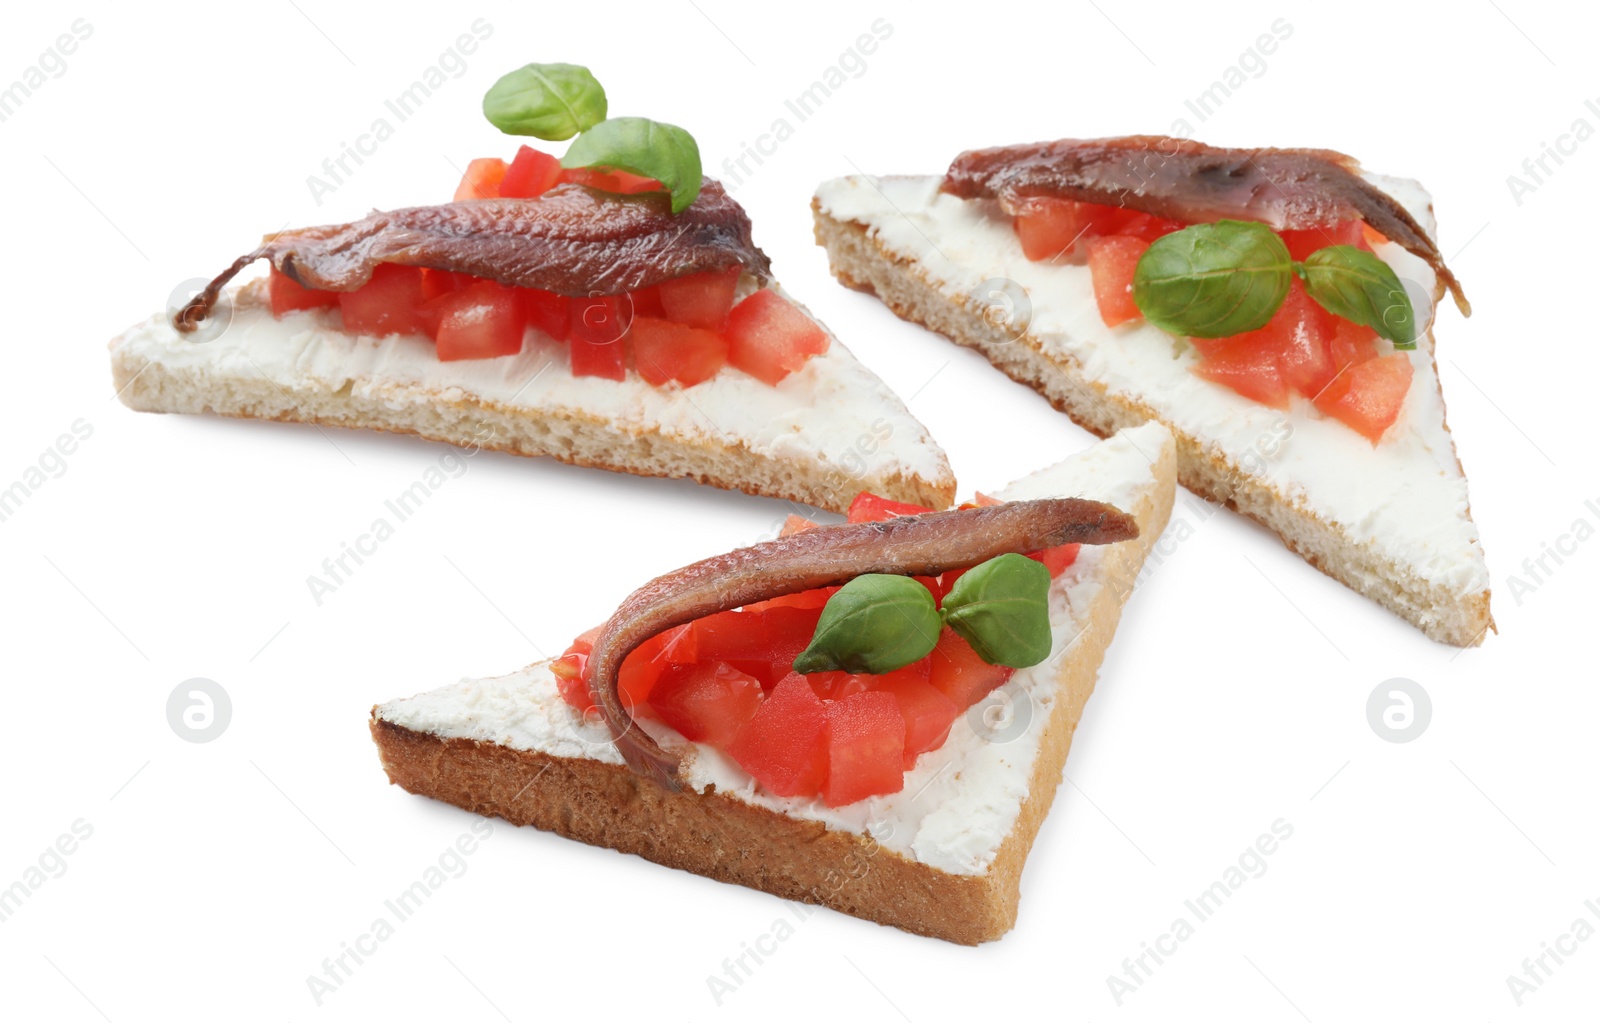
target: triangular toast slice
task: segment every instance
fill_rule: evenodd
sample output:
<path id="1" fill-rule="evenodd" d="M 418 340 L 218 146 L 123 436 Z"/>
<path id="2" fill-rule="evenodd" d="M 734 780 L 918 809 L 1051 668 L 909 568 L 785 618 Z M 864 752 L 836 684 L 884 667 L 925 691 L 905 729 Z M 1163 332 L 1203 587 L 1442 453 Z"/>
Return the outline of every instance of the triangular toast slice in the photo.
<path id="1" fill-rule="evenodd" d="M 1131 429 L 1009 486 L 996 496 L 1013 500 L 1068 496 L 1102 500 L 1137 518 L 1139 538 L 1106 546 L 1086 546 L 1052 584 L 1049 600 L 1054 649 L 1044 662 L 1016 673 L 999 694 L 956 718 L 945 744 L 922 754 L 905 777 L 903 790 L 830 809 L 817 799 L 772 796 L 717 750 L 689 743 L 685 788 L 674 793 L 628 769 L 604 725 L 586 719 L 561 699 L 549 660 L 505 677 L 469 680 L 373 708 L 371 730 L 390 781 L 413 793 L 694 872 L 954 942 L 977 943 L 998 938 L 1014 925 L 1024 861 L 1056 791 L 1073 733 L 1121 613 L 1147 554 L 1167 523 L 1175 488 L 1173 440 L 1166 428 L 1152 424 Z M 685 749 L 685 740 L 656 722 L 644 723 L 667 748 Z"/>
<path id="2" fill-rule="evenodd" d="M 775 307 L 793 320 L 815 323 L 809 358 L 773 383 L 727 363 L 688 387 L 674 379 L 647 381 L 645 348 L 635 340 L 647 322 L 656 328 L 657 344 L 690 345 L 718 338 L 662 319 L 664 312 L 635 304 L 619 341 L 615 378 L 575 373 L 575 341 L 553 339 L 529 321 L 519 353 L 443 362 L 433 339 L 413 329 L 380 337 L 346 330 L 340 307 L 273 309 L 279 287 L 295 302 L 313 295 L 339 300 L 333 291 L 303 291 L 275 268 L 269 278 L 217 293 L 197 331 L 180 332 L 167 315 L 154 315 L 109 343 L 115 387 L 125 405 L 140 411 L 202 413 L 410 433 L 455 445 L 504 451 L 646 476 L 687 477 L 707 484 L 841 511 L 861 489 L 932 508 L 948 508 L 956 485 L 944 453 L 894 393 L 771 279 L 759 250 L 745 245 L 732 299 Z M 310 256 L 342 273 L 345 245 L 335 249 L 325 241 L 329 233 L 368 233 L 385 218 L 459 215 L 457 205 L 374 215 L 357 224 L 287 233 L 269 241 L 213 284 L 214 289 L 252 258 L 266 258 L 307 279 Z M 515 237 L 493 253 L 509 275 L 561 278 L 551 261 L 588 265 L 603 285 L 620 245 L 606 241 L 539 247 L 543 239 Z M 567 202 L 604 226 L 607 217 L 624 222 L 647 199 L 599 199 L 569 183 L 505 215 L 514 226 L 523 210 Z M 658 247 L 689 266 L 713 246 L 693 242 L 711 229 L 664 222 Z M 748 220 L 712 181 L 680 220 L 713 203 L 729 236 L 748 238 Z M 380 271 L 429 274 L 415 265 L 379 265 Z M 578 301 L 510 286 L 506 293 Z M 618 299 L 642 299 L 653 287 Z M 567 284 L 588 287 L 576 272 Z"/>
<path id="3" fill-rule="evenodd" d="M 1445 417 L 1430 329 L 1409 355 L 1414 376 L 1398 419 L 1377 445 L 1299 399 L 1284 413 L 1191 373 L 1198 355 L 1170 335 L 1140 322 L 1107 328 L 1098 312 L 1090 271 L 1081 261 L 1036 262 L 1026 258 L 1010 217 L 994 199 L 963 199 L 941 190 L 940 176 L 852 176 L 823 183 L 813 202 L 817 241 L 828 251 L 832 271 L 844 284 L 874 293 L 895 313 L 980 352 L 1007 375 L 1035 389 L 1084 428 L 1103 436 L 1133 424 L 1159 420 L 1177 437 L 1179 482 L 1196 493 L 1229 506 L 1273 529 L 1312 565 L 1405 618 L 1436 640 L 1462 646 L 1477 645 L 1492 626 L 1488 571 L 1469 507 L 1467 484 Z M 1437 304 L 1445 288 L 1426 262 L 1393 243 L 1378 245 L 1377 254 Z M 1366 175 L 1402 205 L 1431 239 L 1435 231 L 1430 197 L 1416 182 Z"/>

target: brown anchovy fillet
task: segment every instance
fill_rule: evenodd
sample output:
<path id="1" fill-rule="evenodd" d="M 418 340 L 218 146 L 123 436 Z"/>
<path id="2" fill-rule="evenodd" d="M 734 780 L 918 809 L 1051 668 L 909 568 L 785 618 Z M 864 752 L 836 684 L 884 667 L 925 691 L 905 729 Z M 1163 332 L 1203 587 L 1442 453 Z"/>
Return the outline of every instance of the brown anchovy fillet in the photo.
<path id="1" fill-rule="evenodd" d="M 863 574 L 937 575 L 945 570 L 968 567 L 1004 553 L 1034 551 L 1067 543 L 1108 544 L 1134 538 L 1140 533 L 1135 519 L 1113 507 L 1096 501 L 1067 498 L 1019 502 L 903 517 L 887 521 L 819 527 L 704 560 L 653 580 L 630 595 L 601 629 L 587 661 L 591 692 L 624 759 L 633 770 L 677 791 L 678 756 L 662 748 L 636 724 L 618 696 L 618 672 L 627 654 L 656 634 L 706 616 L 773 597 L 844 583 Z"/>
<path id="2" fill-rule="evenodd" d="M 1470 315 L 1470 305 L 1434 242 L 1398 201 L 1360 176 L 1359 162 L 1339 152 L 1311 149 L 1229 149 L 1166 136 L 1129 136 L 1095 140 L 1068 140 L 968 151 L 955 158 L 941 189 L 962 199 L 997 198 L 1007 212 L 1018 213 L 1029 198 L 1048 197 L 1120 206 L 1187 223 L 1232 219 L 1260 221 L 1276 229 L 1309 229 L 1357 217 L 1388 239 L 1427 262 L 1449 289 L 1463 315 Z"/>
<path id="3" fill-rule="evenodd" d="M 771 276 L 769 259 L 752 241 L 750 221 L 741 206 L 714 180 L 706 179 L 695 202 L 678 214 L 671 214 L 666 194 L 613 195 L 572 183 L 559 185 L 536 199 L 483 199 L 375 213 L 357 222 L 288 231 L 269 237 L 262 246 L 239 258 L 173 318 L 176 329 L 191 332 L 209 313 L 222 287 L 247 264 L 266 257 L 279 271 L 305 287 L 347 293 L 367 282 L 378 264 L 389 263 L 451 271 L 571 296 L 617 294 L 694 273 L 738 266 L 764 280 Z"/>

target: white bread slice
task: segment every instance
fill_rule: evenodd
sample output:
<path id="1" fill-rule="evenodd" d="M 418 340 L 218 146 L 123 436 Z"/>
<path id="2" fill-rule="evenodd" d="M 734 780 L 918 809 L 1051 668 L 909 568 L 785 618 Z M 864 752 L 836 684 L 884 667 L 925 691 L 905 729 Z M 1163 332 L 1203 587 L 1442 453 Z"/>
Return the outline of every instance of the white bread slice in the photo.
<path id="1" fill-rule="evenodd" d="M 647 476 L 687 477 L 712 485 L 841 511 L 862 490 L 935 508 L 948 508 L 956 486 L 945 455 L 892 391 L 830 334 L 830 348 L 774 388 L 729 366 L 695 388 L 653 387 L 631 370 L 625 381 L 573 377 L 560 347 L 531 328 L 523 352 L 517 356 L 441 363 L 424 336 L 363 337 L 342 332 L 336 311 L 300 311 L 273 318 L 260 280 L 228 292 L 232 318 L 216 338 L 197 342 L 177 333 L 159 313 L 110 342 L 114 381 L 122 402 L 139 411 L 216 414 L 412 433 L 434 440 L 525 455 L 547 455 L 570 463 Z"/>
<path id="2" fill-rule="evenodd" d="M 1302 402 L 1283 414 L 1189 373 L 1196 354 L 1160 331 L 1141 323 L 1107 329 L 1098 316 L 1087 266 L 1034 263 L 1025 257 L 1008 218 L 993 201 L 965 201 L 939 192 L 940 177 L 851 177 L 823 183 L 813 202 L 816 235 L 837 277 L 847 285 L 874 293 L 895 313 L 980 352 L 1011 377 L 1034 388 L 1083 427 L 1102 436 L 1135 423 L 1162 421 L 1177 437 L 1179 483 L 1265 524 L 1312 565 L 1400 615 L 1436 640 L 1461 646 L 1477 645 L 1491 627 L 1489 578 L 1439 387 L 1431 329 L 1410 355 L 1415 376 L 1400 418 L 1377 446 Z M 1384 245 L 1378 254 L 1437 304 L 1443 290 L 1428 266 L 1396 245 Z M 1435 231 L 1430 198 L 1414 181 L 1372 178 L 1405 206 L 1431 236 Z"/>
<path id="3" fill-rule="evenodd" d="M 1106 501 L 1136 516 L 1141 537 L 1123 544 L 1082 548 L 1076 562 L 1052 583 L 1050 607 L 1056 642 L 1047 661 L 1017 674 L 998 692 L 1010 700 L 1011 716 L 989 725 L 1003 697 L 991 696 L 956 721 L 945 745 L 920 757 L 901 791 L 832 810 L 814 799 L 779 798 L 757 790 L 751 778 L 716 750 L 689 743 L 658 722 L 643 722 L 660 742 L 688 752 L 684 790 L 675 794 L 627 770 L 599 720 L 587 721 L 560 699 L 547 660 L 505 677 L 469 680 L 373 708 L 371 730 L 390 781 L 413 793 L 725 881 L 832 908 L 913 932 L 967 944 L 997 939 L 1014 925 L 1023 864 L 1055 793 L 1072 736 L 1121 613 L 1149 550 L 1167 524 L 1175 489 L 1173 440 L 1164 427 L 1135 427 L 998 492 L 1005 500 L 1074 495 Z"/>

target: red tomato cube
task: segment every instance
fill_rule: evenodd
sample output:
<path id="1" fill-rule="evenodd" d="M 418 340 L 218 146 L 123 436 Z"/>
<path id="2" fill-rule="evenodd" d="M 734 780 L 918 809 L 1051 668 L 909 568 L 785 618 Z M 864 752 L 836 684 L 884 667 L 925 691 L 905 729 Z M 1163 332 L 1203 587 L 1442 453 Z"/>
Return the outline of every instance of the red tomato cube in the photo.
<path id="1" fill-rule="evenodd" d="M 1014 217 L 1013 225 L 1026 257 L 1034 261 L 1047 261 L 1071 252 L 1080 238 L 1099 233 L 1095 228 L 1095 205 L 1057 198 L 1037 197 L 1025 200 L 1023 211 Z"/>
<path id="2" fill-rule="evenodd" d="M 722 331 L 732 308 L 741 268 L 733 267 L 723 271 L 708 271 L 661 282 L 657 287 L 664 317 L 675 322 L 712 331 Z"/>
<path id="3" fill-rule="evenodd" d="M 1203 356 L 1193 371 L 1203 378 L 1227 387 L 1248 398 L 1273 408 L 1288 409 L 1290 391 L 1281 371 L 1277 338 L 1257 332 L 1223 339 L 1190 339 Z"/>
<path id="4" fill-rule="evenodd" d="M 660 719 L 691 741 L 707 743 L 721 749 L 727 749 L 755 713 L 763 697 L 763 690 L 757 679 L 722 662 L 668 666 L 656 681 L 649 698 L 651 707 Z"/>
<path id="5" fill-rule="evenodd" d="M 637 316 L 633 319 L 629 337 L 636 367 L 644 380 L 657 387 L 674 380 L 685 387 L 691 387 L 716 375 L 727 362 L 727 342 L 718 334 L 711 331 L 644 316 Z"/>
<path id="6" fill-rule="evenodd" d="M 453 197 L 455 201 L 495 198 L 500 196 L 500 187 L 508 169 L 506 162 L 498 158 L 480 158 L 471 161 Z"/>
<path id="7" fill-rule="evenodd" d="M 376 266 L 369 281 L 354 291 L 340 293 L 339 304 L 344 328 L 346 332 L 381 337 L 394 334 L 424 333 L 424 324 L 417 314 L 422 302 L 422 275 L 419 268 L 385 263 Z"/>
<path id="8" fill-rule="evenodd" d="M 619 381 L 625 379 L 627 350 L 625 340 L 629 327 L 625 297 L 610 295 L 572 299 L 569 330 L 571 367 L 574 376 L 595 376 Z"/>
<path id="9" fill-rule="evenodd" d="M 1109 327 L 1141 318 L 1142 314 L 1133 300 L 1133 283 L 1135 270 L 1149 243 L 1139 238 L 1122 235 L 1110 235 L 1088 241 L 1088 263 L 1097 304 L 1103 322 Z"/>
<path id="10" fill-rule="evenodd" d="M 811 796 L 817 794 L 827 777 L 829 767 L 828 714 L 826 707 L 802 675 L 792 673 L 777 682 L 725 751 L 768 791 L 779 796 Z"/>
<path id="11" fill-rule="evenodd" d="M 338 307 L 341 293 L 327 290 L 305 288 L 272 266 L 269 270 L 267 287 L 271 311 L 274 317 L 282 317 L 286 312 L 298 310 Z"/>
<path id="12" fill-rule="evenodd" d="M 813 691 L 825 702 L 868 691 L 872 676 L 858 675 L 842 671 L 813 672 L 805 676 Z"/>
<path id="13" fill-rule="evenodd" d="M 825 606 L 828 600 L 840 587 L 835 586 L 803 591 L 770 599 L 746 606 L 745 612 L 758 612 L 781 607 L 800 609 L 818 612 Z M 815 527 L 814 523 L 806 528 Z M 791 515 L 790 519 L 799 518 Z"/>
<path id="14" fill-rule="evenodd" d="M 503 198 L 537 198 L 560 181 L 561 171 L 559 160 L 553 156 L 523 144 L 504 173 L 497 193 Z"/>
<path id="15" fill-rule="evenodd" d="M 1352 364 L 1331 383 L 1313 403 L 1323 413 L 1348 425 L 1376 445 L 1400 415 L 1412 380 L 1413 369 L 1410 357 L 1401 351 Z"/>
<path id="16" fill-rule="evenodd" d="M 847 521 L 852 523 L 882 521 L 902 516 L 915 515 L 930 512 L 929 508 L 908 503 L 895 501 L 864 491 L 854 498 L 847 511 Z"/>
<path id="17" fill-rule="evenodd" d="M 519 290 L 522 299 L 527 323 L 551 339 L 558 341 L 566 341 L 570 335 L 571 301 L 568 297 L 539 289 L 524 288 Z"/>
<path id="18" fill-rule="evenodd" d="M 441 361 L 489 358 L 520 353 L 524 339 L 525 323 L 522 303 L 515 289 L 485 279 L 439 299 L 444 304 L 436 335 L 438 356 Z"/>
<path id="19" fill-rule="evenodd" d="M 930 664 L 929 683 L 945 695 L 961 710 L 966 709 L 1010 678 L 1015 669 L 986 663 L 963 638 L 948 627 L 944 627 L 935 648 L 929 656 Z"/>
<path id="20" fill-rule="evenodd" d="M 1363 231 L 1364 223 L 1359 219 L 1348 219 L 1329 225 L 1305 229 L 1285 230 L 1278 232 L 1285 243 L 1293 260 L 1302 261 L 1321 248 L 1338 245 L 1344 245 L 1368 248 Z"/>
<path id="21" fill-rule="evenodd" d="M 791 373 L 801 368 L 808 359 L 826 351 L 829 341 L 827 334 L 800 309 L 771 289 L 763 289 L 755 292 L 734 306 L 728 318 L 726 336 L 729 343 L 729 361 L 736 367 L 769 384 L 776 385 Z"/>
<path id="22" fill-rule="evenodd" d="M 1118 229 L 1117 234 L 1141 239 L 1146 242 L 1152 242 L 1165 235 L 1183 229 L 1186 225 L 1179 221 L 1159 217 L 1145 213 L 1137 213 Z"/>
<path id="23" fill-rule="evenodd" d="M 1334 316 L 1335 328 L 1329 345 L 1332 363 L 1336 374 L 1350 366 L 1376 358 L 1378 354 L 1376 346 L 1377 335 L 1374 329 Z"/>
<path id="24" fill-rule="evenodd" d="M 943 746 L 954 721 L 961 711 L 952 700 L 928 681 L 930 675 L 925 671 L 922 677 L 893 673 L 880 678 L 877 688 L 892 695 L 896 700 L 905 725 L 903 768 L 910 769 L 920 754 Z M 930 665 L 925 658 L 923 664 Z"/>
<path id="25" fill-rule="evenodd" d="M 869 691 L 847 696 L 827 705 L 828 771 L 822 790 L 823 801 L 830 806 L 846 805 L 867 797 L 900 791 L 904 785 L 904 758 L 905 724 L 895 697 L 889 692 Z"/>
<path id="26" fill-rule="evenodd" d="M 470 275 L 429 268 L 421 268 L 421 297 L 425 302 L 463 288 L 479 280 Z"/>
<path id="27" fill-rule="evenodd" d="M 661 298 L 659 286 L 655 285 L 629 292 L 628 296 L 634 316 L 647 316 L 658 319 L 668 319 Z"/>
<path id="28" fill-rule="evenodd" d="M 1074 563 L 1079 553 L 1080 544 L 1071 543 L 1050 548 L 1027 555 L 1046 566 L 1052 579 L 1058 576 L 1068 567 Z"/>

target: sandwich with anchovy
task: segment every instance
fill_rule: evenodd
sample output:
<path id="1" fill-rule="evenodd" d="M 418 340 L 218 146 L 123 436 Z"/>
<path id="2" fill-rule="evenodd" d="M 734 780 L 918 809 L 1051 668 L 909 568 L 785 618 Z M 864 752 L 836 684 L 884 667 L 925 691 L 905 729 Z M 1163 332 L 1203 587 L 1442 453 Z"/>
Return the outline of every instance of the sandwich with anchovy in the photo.
<path id="1" fill-rule="evenodd" d="M 1131 429 L 958 509 L 939 513 L 864 492 L 851 502 L 847 523 L 825 526 L 792 516 L 779 538 L 696 563 L 641 586 L 603 625 L 577 638 L 561 656 L 497 678 L 470 679 L 373 708 L 369 726 L 389 781 L 410 792 L 693 872 L 953 942 L 973 944 L 999 938 L 1015 924 L 1023 865 L 1053 800 L 1072 736 L 1139 570 L 1168 519 L 1174 494 L 1175 447 L 1165 426 L 1150 424 Z"/>
<path id="2" fill-rule="evenodd" d="M 841 282 L 876 294 L 893 312 L 984 354 L 997 368 L 1039 392 L 1079 424 L 1103 436 L 1134 423 L 1163 422 L 1177 438 L 1179 482 L 1268 526 L 1312 565 L 1393 611 L 1436 640 L 1462 646 L 1479 644 L 1492 626 L 1488 572 L 1440 390 L 1434 355 L 1433 313 L 1447 291 L 1463 315 L 1471 312 L 1461 287 L 1439 252 L 1430 195 L 1416 182 L 1367 172 L 1348 156 L 1318 149 L 1221 149 L 1181 138 L 1134 137 L 1010 146 L 962 153 L 943 176 L 850 176 L 823 183 L 813 201 L 816 236 Z"/>
<path id="3" fill-rule="evenodd" d="M 472 160 L 452 202 L 375 213 L 351 223 L 283 231 L 244 254 L 181 308 L 148 318 L 110 342 L 117 395 L 133 410 L 215 414 L 390 431 L 641 475 L 683 478 L 839 511 L 862 487 L 915 504 L 947 508 L 955 487 L 946 456 L 893 392 L 776 282 L 744 211 L 717 182 L 701 176 L 698 148 L 683 129 L 639 118 L 605 118 L 605 95 L 588 71 L 569 65 L 530 65 L 502 78 L 485 98 L 485 111 L 502 130 L 551 140 L 577 136 L 561 158 L 524 144 L 512 159 Z M 235 287 L 234 277 L 258 259 L 269 264 L 266 276 Z"/>

